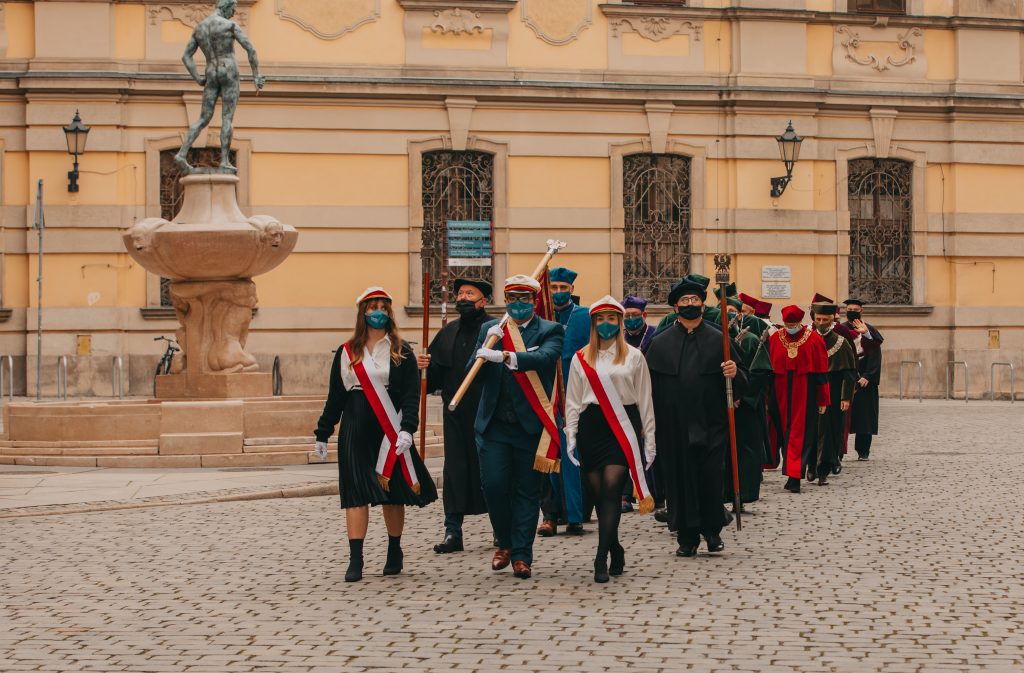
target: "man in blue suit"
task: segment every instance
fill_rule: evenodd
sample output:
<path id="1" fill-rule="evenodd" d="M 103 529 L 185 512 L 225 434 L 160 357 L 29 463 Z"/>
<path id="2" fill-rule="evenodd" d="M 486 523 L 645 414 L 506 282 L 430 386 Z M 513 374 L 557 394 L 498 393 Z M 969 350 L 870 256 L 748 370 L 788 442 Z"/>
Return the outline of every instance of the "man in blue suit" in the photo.
<path id="1" fill-rule="evenodd" d="M 544 520 L 537 532 L 544 537 L 557 535 L 557 526 L 560 519 L 567 523 L 566 534 L 583 534 L 584 509 L 580 469 L 567 458 L 565 436 L 561 435 L 561 474 L 549 474 L 549 483 L 545 489 L 542 505 Z M 563 388 L 567 381 L 572 360 L 576 352 L 587 345 L 590 339 L 591 322 L 588 309 L 573 302 L 574 282 L 578 274 L 573 270 L 563 267 L 550 269 L 549 275 L 555 316 L 566 332 L 561 355 L 562 361 Z"/>
<path id="2" fill-rule="evenodd" d="M 518 381 L 513 372 L 523 373 L 539 383 L 550 400 L 564 337 L 563 328 L 557 323 L 541 319 L 534 314 L 536 298 L 540 290 L 539 282 L 527 276 L 519 275 L 508 279 L 505 284 L 505 300 L 510 323 L 514 322 L 522 336 L 523 350 L 510 350 L 499 341 L 495 349 L 484 348 L 484 344 L 491 335 L 503 336 L 503 331 L 498 321 L 492 320 L 482 325 L 475 356 L 486 360 L 478 378 L 481 383 L 481 396 L 474 427 L 479 455 L 482 485 L 492 527 L 499 547 L 492 560 L 492 569 L 498 572 L 512 563 L 515 576 L 523 580 L 532 576 L 533 550 L 542 476 L 534 467 L 544 426 L 541 417 L 528 400 L 522 386 L 531 383 Z"/>

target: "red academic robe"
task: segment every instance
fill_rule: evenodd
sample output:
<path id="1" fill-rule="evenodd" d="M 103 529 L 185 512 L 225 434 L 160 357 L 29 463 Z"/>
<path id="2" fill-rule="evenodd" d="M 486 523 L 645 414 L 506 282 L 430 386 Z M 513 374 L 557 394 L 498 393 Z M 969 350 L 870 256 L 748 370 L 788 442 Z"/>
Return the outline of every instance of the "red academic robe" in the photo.
<path id="1" fill-rule="evenodd" d="M 769 354 L 774 375 L 775 395 L 782 423 L 782 437 L 778 438 L 785 452 L 784 472 L 787 476 L 798 479 L 802 478 L 804 468 L 802 459 L 805 442 L 816 442 L 817 407 L 830 405 L 830 391 L 826 375 L 828 371 L 827 353 L 822 336 L 805 325 L 800 333 L 791 338 L 783 328 L 769 337 Z M 805 340 L 797 349 L 795 358 L 790 358 L 788 344 L 795 344 Z"/>

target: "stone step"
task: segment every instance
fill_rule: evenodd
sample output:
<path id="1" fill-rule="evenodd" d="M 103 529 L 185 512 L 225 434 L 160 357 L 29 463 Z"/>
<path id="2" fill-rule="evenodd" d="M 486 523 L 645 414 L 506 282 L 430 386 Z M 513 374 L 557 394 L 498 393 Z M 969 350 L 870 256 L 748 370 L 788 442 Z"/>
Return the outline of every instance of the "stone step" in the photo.
<path id="1" fill-rule="evenodd" d="M 57 448 L 32 446 L 30 442 L 26 445 L 18 448 L 0 448 L 0 455 L 24 456 L 26 455 L 39 456 L 132 456 L 158 455 L 158 450 L 157 446 L 80 447 L 74 448 Z"/>
<path id="2" fill-rule="evenodd" d="M 160 455 L 198 455 L 221 454 L 241 454 L 243 449 L 243 432 L 201 432 L 199 433 L 165 433 L 160 435 Z"/>
<path id="3" fill-rule="evenodd" d="M 143 447 L 158 447 L 158 440 L 137 439 L 133 440 L 106 440 L 84 441 L 79 440 L 65 441 L 34 441 L 30 440 L 18 441 L 0 441 L 0 448 L 22 448 L 41 449 L 45 448 L 62 449 L 93 448 L 107 448 L 126 447 L 130 448 Z"/>
<path id="4" fill-rule="evenodd" d="M 161 468 L 193 468 L 254 467 L 332 463 L 337 462 L 337 451 L 329 451 L 327 461 L 322 461 L 311 451 L 304 450 L 282 453 L 224 454 L 190 455 L 104 456 L 0 456 L 0 465 L 18 465 L 60 467 L 95 467 L 144 469 Z"/>

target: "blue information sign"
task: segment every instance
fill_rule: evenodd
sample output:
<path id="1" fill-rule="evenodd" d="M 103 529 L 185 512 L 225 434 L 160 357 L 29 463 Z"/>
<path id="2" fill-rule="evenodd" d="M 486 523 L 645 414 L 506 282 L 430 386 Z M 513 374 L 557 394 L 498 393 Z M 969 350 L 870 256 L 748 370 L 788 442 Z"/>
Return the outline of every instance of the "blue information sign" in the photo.
<path id="1" fill-rule="evenodd" d="M 491 221 L 459 221 L 449 220 L 447 224 L 448 266 L 491 266 L 492 244 Z"/>

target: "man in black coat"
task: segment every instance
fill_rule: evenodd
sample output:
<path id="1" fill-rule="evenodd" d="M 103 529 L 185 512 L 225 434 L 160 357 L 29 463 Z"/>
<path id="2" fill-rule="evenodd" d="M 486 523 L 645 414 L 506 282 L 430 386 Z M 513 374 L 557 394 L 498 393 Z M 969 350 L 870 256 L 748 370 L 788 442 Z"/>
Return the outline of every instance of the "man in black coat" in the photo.
<path id="1" fill-rule="evenodd" d="M 884 340 L 880 332 L 873 326 L 863 321 L 864 300 L 852 298 L 845 301 L 847 321 L 842 324 L 857 335 L 854 341 L 858 365 L 858 378 L 851 411 L 850 432 L 855 435 L 855 446 L 859 460 L 868 460 L 873 436 L 878 434 L 879 418 L 879 387 L 882 362 L 881 344 Z"/>
<path id="2" fill-rule="evenodd" d="M 668 303 L 677 310 L 677 321 L 653 338 L 646 355 L 651 375 L 659 459 L 663 461 L 670 528 L 677 529 L 680 557 L 694 557 L 702 535 L 711 554 L 725 549 L 719 533 L 729 520 L 722 502 L 725 459 L 729 447 L 726 378 L 734 379 L 734 396 L 742 397 L 747 385 L 747 372 L 731 359 L 725 361 L 722 332 L 709 326 L 702 319 L 707 290 L 698 283 L 684 279 L 672 287 Z M 734 341 L 730 348 L 740 351 Z"/>
<path id="3" fill-rule="evenodd" d="M 487 509 L 480 481 L 480 469 L 475 437 L 474 424 L 480 397 L 480 383 L 475 381 L 456 410 L 450 412 L 448 405 L 462 383 L 466 373 L 466 365 L 472 358 L 482 325 L 489 320 L 485 307 L 492 294 L 492 285 L 482 280 L 459 279 L 453 284 L 459 319 L 449 323 L 439 331 L 430 344 L 427 354 L 418 357 L 420 368 L 427 367 L 427 393 L 440 392 L 444 406 L 443 415 L 444 445 L 443 495 L 445 531 L 443 541 L 433 547 L 436 553 L 460 552 L 464 550 L 462 525 L 466 515 L 485 514 Z"/>

